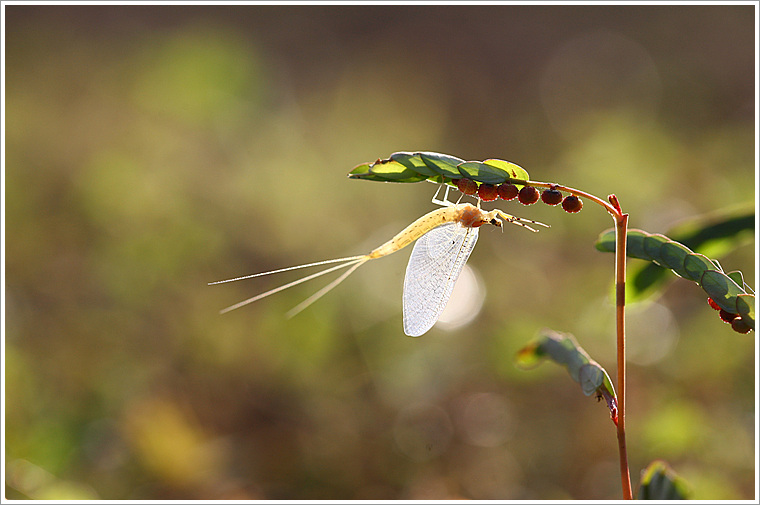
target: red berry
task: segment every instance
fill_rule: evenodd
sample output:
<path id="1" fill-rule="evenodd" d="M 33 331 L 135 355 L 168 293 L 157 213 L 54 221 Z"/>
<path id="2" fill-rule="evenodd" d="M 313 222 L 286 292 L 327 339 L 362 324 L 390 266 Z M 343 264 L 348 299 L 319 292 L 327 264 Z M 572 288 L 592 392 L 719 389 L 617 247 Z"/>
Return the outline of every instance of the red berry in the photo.
<path id="1" fill-rule="evenodd" d="M 539 197 L 539 192 L 533 187 L 529 186 L 525 186 L 519 191 L 518 196 L 518 200 L 524 205 L 529 205 L 533 204 L 538 201 Z"/>
<path id="2" fill-rule="evenodd" d="M 514 199 L 518 194 L 518 189 L 514 184 L 510 183 L 502 183 L 497 188 L 498 194 L 501 199 L 508 201 Z"/>
<path id="3" fill-rule="evenodd" d="M 712 298 L 708 297 L 707 301 L 710 306 L 711 307 L 716 310 L 720 311 L 721 309 L 721 308 Z"/>
<path id="4" fill-rule="evenodd" d="M 571 213 L 576 213 L 580 211 L 583 206 L 583 202 L 577 196 L 573 195 L 568 195 L 562 202 L 562 207 L 566 212 Z"/>
<path id="5" fill-rule="evenodd" d="M 479 186 L 478 191 L 478 195 L 481 200 L 486 201 L 492 201 L 497 199 L 498 193 L 496 186 L 489 184 L 484 183 Z"/>
<path id="6" fill-rule="evenodd" d="M 740 317 L 738 317 L 731 322 L 733 330 L 739 333 L 745 334 L 751 331 L 751 327 Z"/>
<path id="7" fill-rule="evenodd" d="M 555 205 L 559 204 L 562 200 L 562 194 L 559 190 L 553 189 L 546 189 L 542 192 L 541 196 L 541 200 L 545 203 L 549 205 Z"/>
<path id="8" fill-rule="evenodd" d="M 728 311 L 721 309 L 719 314 L 721 319 L 726 323 L 730 323 L 735 319 L 739 317 L 738 314 L 728 312 Z"/>
<path id="9" fill-rule="evenodd" d="M 462 178 L 456 180 L 456 184 L 458 189 L 463 193 L 467 195 L 473 195 L 478 192 L 478 186 L 476 182 L 470 179 Z"/>

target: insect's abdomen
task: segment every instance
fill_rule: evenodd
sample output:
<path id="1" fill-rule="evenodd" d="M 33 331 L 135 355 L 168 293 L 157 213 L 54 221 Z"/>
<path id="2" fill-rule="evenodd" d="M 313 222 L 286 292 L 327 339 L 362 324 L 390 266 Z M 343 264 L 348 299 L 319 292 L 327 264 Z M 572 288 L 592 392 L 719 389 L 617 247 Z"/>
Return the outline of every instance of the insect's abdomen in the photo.
<path id="1" fill-rule="evenodd" d="M 461 211 L 456 207 L 446 207 L 431 212 L 423 216 L 415 221 L 387 242 L 372 251 L 367 255 L 372 259 L 382 257 L 397 251 L 407 246 L 431 230 L 445 223 L 457 221 L 457 217 Z"/>

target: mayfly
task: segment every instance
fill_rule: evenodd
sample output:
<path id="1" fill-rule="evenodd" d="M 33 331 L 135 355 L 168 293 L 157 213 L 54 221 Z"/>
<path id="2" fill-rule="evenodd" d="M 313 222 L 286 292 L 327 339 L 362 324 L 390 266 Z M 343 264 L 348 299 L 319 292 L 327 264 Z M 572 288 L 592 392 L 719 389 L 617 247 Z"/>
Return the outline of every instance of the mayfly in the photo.
<path id="1" fill-rule="evenodd" d="M 332 282 L 312 295 L 287 313 L 291 317 L 302 311 L 338 285 L 364 263 L 395 253 L 416 240 L 406 271 L 403 292 L 403 326 L 406 335 L 416 337 L 426 333 L 436 322 L 447 304 L 455 283 L 476 243 L 480 226 L 487 224 L 502 228 L 502 220 L 536 231 L 526 223 L 548 226 L 541 223 L 509 215 L 500 210 L 485 211 L 468 203 L 455 204 L 443 200 L 444 207 L 434 210 L 419 218 L 391 239 L 367 254 L 328 260 L 285 268 L 209 283 L 211 285 L 230 282 L 332 263 L 342 263 L 278 287 L 223 309 L 220 313 L 226 313 L 281 291 L 342 268 L 351 267 Z"/>

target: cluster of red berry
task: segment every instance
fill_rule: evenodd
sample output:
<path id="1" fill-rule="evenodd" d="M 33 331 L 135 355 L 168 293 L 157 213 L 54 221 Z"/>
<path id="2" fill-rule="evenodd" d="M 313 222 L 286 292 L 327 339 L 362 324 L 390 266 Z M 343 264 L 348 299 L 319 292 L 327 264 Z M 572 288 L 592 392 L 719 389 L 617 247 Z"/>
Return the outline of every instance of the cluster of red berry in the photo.
<path id="1" fill-rule="evenodd" d="M 561 203 L 564 210 L 570 213 L 577 213 L 582 209 L 583 203 L 576 195 L 569 195 L 563 198 L 562 193 L 555 188 L 549 188 L 540 193 L 535 187 L 525 185 L 522 189 L 518 190 L 514 183 L 503 183 L 498 186 L 484 183 L 478 184 L 470 179 L 462 178 L 456 180 L 457 187 L 464 194 L 473 196 L 477 195 L 482 201 L 492 201 L 498 198 L 508 201 L 516 198 L 524 205 L 532 205 L 540 199 L 548 205 L 557 205 Z"/>
<path id="2" fill-rule="evenodd" d="M 729 312 L 721 308 L 713 299 L 708 297 L 707 301 L 711 307 L 719 312 L 721 320 L 731 325 L 733 330 L 739 333 L 746 334 L 751 330 L 751 327 L 737 314 Z"/>

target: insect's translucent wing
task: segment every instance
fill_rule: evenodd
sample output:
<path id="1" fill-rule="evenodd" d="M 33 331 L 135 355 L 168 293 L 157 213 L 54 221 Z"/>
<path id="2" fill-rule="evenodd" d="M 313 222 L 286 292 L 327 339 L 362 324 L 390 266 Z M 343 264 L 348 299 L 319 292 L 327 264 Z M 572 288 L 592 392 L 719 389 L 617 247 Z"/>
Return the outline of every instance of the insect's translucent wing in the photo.
<path id="1" fill-rule="evenodd" d="M 449 223 L 435 228 L 418 239 L 413 250 L 406 270 L 403 293 L 403 321 L 405 335 L 416 337 L 426 333 L 436 322 L 446 306 L 456 281 L 472 251 L 477 241 L 479 228 L 466 228 L 456 223 Z"/>

